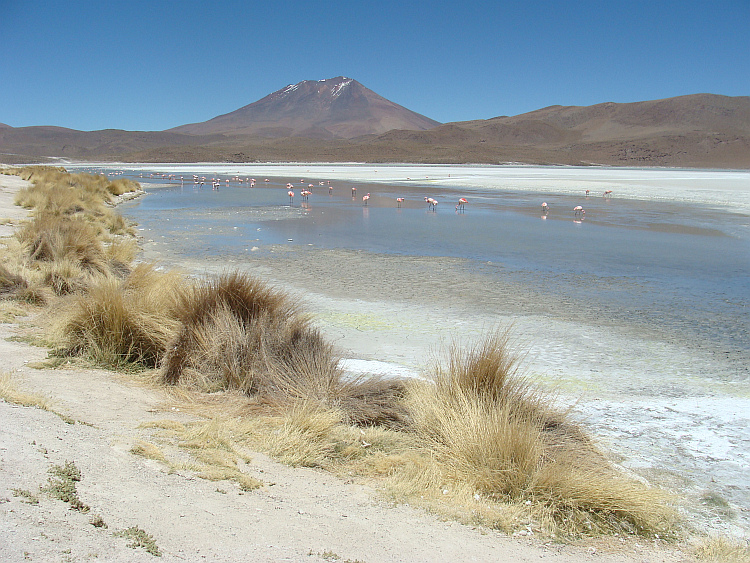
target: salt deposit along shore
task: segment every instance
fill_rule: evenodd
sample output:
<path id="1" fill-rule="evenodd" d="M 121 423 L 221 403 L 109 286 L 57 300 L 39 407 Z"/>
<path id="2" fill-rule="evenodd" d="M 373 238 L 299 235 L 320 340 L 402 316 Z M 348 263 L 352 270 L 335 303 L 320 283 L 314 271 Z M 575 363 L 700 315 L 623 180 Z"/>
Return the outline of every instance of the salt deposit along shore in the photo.
<path id="1" fill-rule="evenodd" d="M 508 538 L 494 532 L 447 523 L 408 507 L 389 507 L 378 502 L 375 492 L 358 483 L 346 483 L 317 471 L 286 468 L 254 453 L 252 471 L 262 472 L 262 480 L 276 484 L 253 493 L 217 492 L 217 484 L 165 473 L 159 464 L 129 455 L 130 446 L 142 436 L 139 423 L 165 416 L 156 408 L 163 397 L 156 391 L 140 388 L 122 377 L 98 370 L 41 370 L 28 367 L 28 362 L 44 358 L 46 351 L 11 340 L 15 325 L 2 325 L 2 356 L 9 359 L 5 368 L 23 389 L 49 395 L 58 411 L 90 425 L 70 425 L 52 413 L 2 403 L 2 466 L 3 478 L 0 554 L 8 561 L 23 560 L 27 552 L 39 560 L 55 560 L 67 556 L 72 560 L 148 560 L 151 555 L 131 550 L 109 532 L 92 527 L 86 518 L 53 501 L 42 501 L 41 506 L 28 505 L 12 495 L 12 489 L 33 489 L 45 481 L 49 465 L 75 459 L 84 477 L 80 485 L 81 496 L 115 529 L 138 525 L 154 536 L 166 559 L 229 561 L 245 558 L 261 561 L 316 561 L 333 552 L 345 559 L 367 561 L 448 561 L 525 560 L 579 561 L 594 557 L 600 561 L 685 561 L 690 557 L 674 548 L 614 540 L 592 541 L 583 546 L 546 545 L 529 538 Z M 343 264 L 340 252 L 308 256 L 289 249 L 275 248 L 273 257 L 242 263 L 241 267 L 271 278 L 303 296 L 324 329 L 353 360 L 391 364 L 418 372 L 440 341 L 459 330 L 464 337 L 479 334 L 498 323 L 496 316 L 466 318 L 463 308 L 426 308 L 416 294 L 409 306 L 407 294 L 398 301 L 352 298 L 347 283 L 329 275 Z M 551 348 L 564 347 L 568 338 L 601 339 L 606 331 L 570 334 L 567 326 L 509 315 L 514 324 L 533 323 L 519 332 L 543 331 L 529 353 L 535 356 L 541 341 Z M 145 256 L 178 263 L 186 270 L 202 272 L 239 265 L 234 257 L 212 264 L 187 260 L 151 247 Z M 369 256 L 360 261 L 345 260 L 363 276 L 382 270 L 382 279 L 368 282 L 380 290 L 388 286 L 388 272 Z M 452 259 L 425 263 L 426 269 L 451 271 Z M 546 349 L 541 356 L 553 366 L 569 358 Z M 646 356 L 652 343 L 644 339 L 643 350 L 618 351 L 634 357 Z M 672 407 L 668 404 L 655 406 L 665 414 Z M 432 285 L 442 290 L 445 280 L 439 278 Z M 422 275 L 419 271 L 405 269 L 406 275 Z M 614 342 L 600 339 L 603 348 Z M 370 290 L 371 297 L 386 295 Z"/>

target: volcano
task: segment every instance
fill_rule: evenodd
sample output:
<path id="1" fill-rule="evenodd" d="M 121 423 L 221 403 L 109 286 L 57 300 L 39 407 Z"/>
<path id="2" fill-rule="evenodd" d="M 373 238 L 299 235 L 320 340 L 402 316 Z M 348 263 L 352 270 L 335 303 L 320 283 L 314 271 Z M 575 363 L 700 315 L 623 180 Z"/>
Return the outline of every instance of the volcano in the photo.
<path id="1" fill-rule="evenodd" d="M 369 135 L 378 135 L 394 129 L 424 131 L 435 127 L 441 124 L 382 97 L 353 79 L 341 76 L 336 78 L 314 81 L 308 80 L 289 85 L 257 101 L 230 113 L 218 116 L 204 122 L 184 125 L 169 130 L 169 132 L 193 135 L 223 134 L 233 136 L 246 135 L 277 138 L 290 136 L 326 139 L 348 139 Z"/>

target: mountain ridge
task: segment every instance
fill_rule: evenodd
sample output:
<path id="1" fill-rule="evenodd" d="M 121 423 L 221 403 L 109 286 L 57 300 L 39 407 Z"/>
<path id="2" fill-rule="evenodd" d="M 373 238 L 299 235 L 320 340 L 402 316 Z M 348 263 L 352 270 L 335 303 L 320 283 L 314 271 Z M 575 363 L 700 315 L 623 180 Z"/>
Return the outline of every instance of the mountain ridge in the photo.
<path id="1" fill-rule="evenodd" d="M 237 110 L 200 123 L 183 125 L 165 131 L 135 132 L 110 129 L 86 132 L 52 126 L 14 128 L 0 124 L 0 162 L 16 163 L 51 158 L 161 162 L 189 162 L 204 161 L 231 162 L 315 161 L 326 162 L 502 163 L 513 162 L 536 164 L 750 168 L 750 96 L 734 97 L 703 93 L 640 102 L 622 103 L 607 102 L 588 106 L 550 106 L 522 114 L 442 124 L 388 101 L 352 79 L 344 77 L 291 84 Z"/>

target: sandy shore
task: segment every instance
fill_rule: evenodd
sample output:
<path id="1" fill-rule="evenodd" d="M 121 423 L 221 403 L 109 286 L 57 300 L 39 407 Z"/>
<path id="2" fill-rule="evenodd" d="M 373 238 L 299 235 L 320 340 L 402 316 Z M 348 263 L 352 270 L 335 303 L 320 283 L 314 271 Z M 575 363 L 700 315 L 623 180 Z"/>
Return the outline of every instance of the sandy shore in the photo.
<path id="1" fill-rule="evenodd" d="M 166 397 L 160 390 L 147 389 L 122 376 L 101 370 L 35 369 L 27 364 L 45 358 L 48 351 L 13 340 L 20 327 L 0 324 L 0 357 L 6 358 L 4 369 L 20 389 L 49 397 L 54 410 L 70 418 L 65 420 L 52 412 L 0 402 L 0 558 L 6 561 L 139 561 L 153 558 L 142 550 L 133 550 L 112 533 L 136 525 L 153 536 L 166 561 L 320 561 L 333 559 L 368 562 L 389 561 L 529 561 L 541 559 L 558 562 L 597 561 L 689 561 L 690 557 L 674 546 L 654 545 L 646 541 L 592 540 L 581 546 L 562 546 L 529 536 L 511 538 L 492 530 L 478 529 L 444 521 L 409 506 L 393 507 L 379 499 L 377 491 L 364 483 L 343 481 L 321 471 L 285 467 L 255 452 L 245 470 L 265 483 L 260 490 L 244 493 L 233 483 L 204 481 L 186 473 L 169 473 L 162 464 L 129 454 L 131 445 L 150 436 L 139 424 L 162 418 L 185 419 L 183 414 L 159 408 Z M 363 277 L 352 287 L 352 278 L 329 275 L 335 262 L 290 255 L 285 259 L 271 261 L 262 257 L 244 267 L 300 294 L 325 331 L 351 360 L 399 364 L 418 373 L 439 347 L 434 334 L 472 336 L 498 323 L 498 318 L 466 319 L 467 310 L 461 303 L 433 312 L 420 293 L 406 290 L 389 303 L 366 298 L 395 282 L 381 277 L 371 285 Z M 105 529 L 90 525 L 90 516 L 68 509 L 67 504 L 39 495 L 39 504 L 29 504 L 13 491 L 37 491 L 46 481 L 50 466 L 73 460 L 81 471 L 80 497 L 109 526 Z M 23 217 L 12 204 L 12 193 L 22 185 L 15 177 L 0 176 L 0 217 Z M 448 260 L 421 264 L 426 270 L 456 266 Z M 181 263 L 185 271 L 208 270 L 205 264 Z M 435 276 L 435 289 L 443 291 L 444 278 Z M 428 270 L 416 274 L 431 284 Z M 158 257 L 158 250 L 147 249 L 147 257 Z M 215 270 L 233 265 L 226 262 L 215 264 Z M 327 291 L 305 291 L 323 286 Z"/>

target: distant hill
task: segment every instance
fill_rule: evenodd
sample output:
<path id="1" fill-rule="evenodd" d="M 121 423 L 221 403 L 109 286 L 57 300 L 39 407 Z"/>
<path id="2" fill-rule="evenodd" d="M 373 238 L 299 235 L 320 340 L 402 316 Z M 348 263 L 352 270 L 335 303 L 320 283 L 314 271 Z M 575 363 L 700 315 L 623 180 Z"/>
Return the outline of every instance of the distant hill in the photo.
<path id="1" fill-rule="evenodd" d="M 240 162 L 309 161 L 332 162 L 497 163 L 518 162 L 536 164 L 750 168 L 750 98 L 700 94 L 633 103 L 604 103 L 591 106 L 552 106 L 520 115 L 451 123 L 441 125 L 379 96 L 352 79 L 342 78 L 303 82 L 289 86 L 236 111 L 202 122 L 159 132 L 135 132 L 112 130 L 85 132 L 55 127 L 0 127 L 0 162 L 42 161 L 42 157 L 154 162 Z"/>
<path id="2" fill-rule="evenodd" d="M 750 97 L 731 97 L 708 94 L 697 94 L 660 100 L 620 104 L 610 102 L 591 106 L 552 106 L 520 115 L 446 124 L 424 132 L 392 131 L 373 139 L 372 143 L 394 146 L 433 147 L 430 152 L 436 155 L 439 146 L 442 153 L 448 153 L 452 146 L 468 162 L 489 162 L 492 155 L 499 160 L 559 164 L 587 164 L 750 168 Z"/>
<path id="3" fill-rule="evenodd" d="M 250 135 L 273 138 L 295 136 L 324 139 L 343 138 L 347 139 L 364 135 L 384 133 L 393 129 L 426 130 L 438 126 L 438 122 L 407 109 L 382 97 L 353 79 L 341 77 L 331 79 L 301 82 L 287 86 L 255 102 L 230 113 L 219 116 L 204 122 L 185 125 L 171 129 L 170 132 L 189 134 L 205 134 Z"/>

